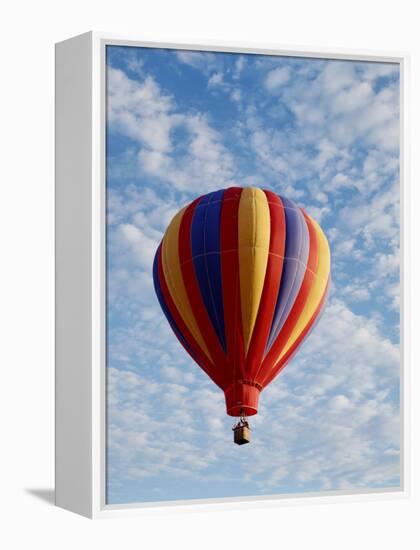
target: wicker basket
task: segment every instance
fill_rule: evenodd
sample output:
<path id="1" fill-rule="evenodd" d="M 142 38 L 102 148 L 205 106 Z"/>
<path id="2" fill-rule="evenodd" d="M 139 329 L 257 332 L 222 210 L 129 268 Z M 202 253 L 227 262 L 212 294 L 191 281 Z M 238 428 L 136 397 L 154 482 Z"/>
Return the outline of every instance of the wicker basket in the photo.
<path id="1" fill-rule="evenodd" d="M 239 426 L 241 427 L 234 428 L 234 443 L 239 444 L 237 445 L 242 445 L 250 442 L 251 438 L 250 435 L 250 429 L 246 426 Z"/>

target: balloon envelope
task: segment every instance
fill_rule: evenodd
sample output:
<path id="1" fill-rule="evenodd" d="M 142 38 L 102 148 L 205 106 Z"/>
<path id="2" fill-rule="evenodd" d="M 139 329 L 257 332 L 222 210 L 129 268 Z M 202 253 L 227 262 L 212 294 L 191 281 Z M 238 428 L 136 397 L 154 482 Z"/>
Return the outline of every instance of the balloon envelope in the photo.
<path id="1" fill-rule="evenodd" d="M 156 253 L 153 268 L 155 290 L 163 311 L 173 331 L 192 358 L 225 393 L 227 413 L 233 416 L 257 414 L 260 393 L 284 367 L 308 334 L 321 314 L 328 291 L 330 276 L 330 254 L 327 240 L 319 225 L 301 208 L 297 207 L 293 202 L 270 191 L 252 187 L 248 188 L 232 187 L 207 194 L 198 198 L 179 212 L 170 223 Z"/>

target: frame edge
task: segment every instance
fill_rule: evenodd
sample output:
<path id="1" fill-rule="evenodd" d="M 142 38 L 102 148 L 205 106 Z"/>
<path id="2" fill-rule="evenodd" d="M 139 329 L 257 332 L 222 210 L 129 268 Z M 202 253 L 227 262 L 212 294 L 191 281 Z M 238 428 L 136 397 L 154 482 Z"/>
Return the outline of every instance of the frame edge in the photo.
<path id="1" fill-rule="evenodd" d="M 92 424 L 92 299 L 91 275 L 92 269 L 92 195 L 92 33 L 86 33 L 55 45 L 55 268 L 56 273 L 55 324 L 55 505 L 91 518 L 93 514 L 92 503 L 93 499 Z"/>

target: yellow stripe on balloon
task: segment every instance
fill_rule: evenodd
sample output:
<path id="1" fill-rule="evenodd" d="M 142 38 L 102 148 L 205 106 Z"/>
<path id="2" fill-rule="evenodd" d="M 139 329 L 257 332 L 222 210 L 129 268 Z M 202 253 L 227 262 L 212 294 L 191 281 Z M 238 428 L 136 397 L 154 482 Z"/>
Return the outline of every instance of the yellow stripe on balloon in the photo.
<path id="1" fill-rule="evenodd" d="M 238 237 L 240 277 L 241 310 L 242 314 L 242 324 L 245 348 L 245 352 L 248 351 L 257 315 L 264 284 L 269 251 L 270 237 L 270 211 L 265 193 L 259 188 L 243 188 L 239 204 L 238 221 Z"/>
<path id="2" fill-rule="evenodd" d="M 213 362 L 195 319 L 185 287 L 180 264 L 179 253 L 179 233 L 181 221 L 186 208 L 184 208 L 173 218 L 164 236 L 162 244 L 162 264 L 164 276 L 173 301 L 187 327 L 198 344 L 211 362 Z"/>
<path id="3" fill-rule="evenodd" d="M 303 310 L 287 342 L 275 364 L 277 364 L 287 352 L 297 339 L 310 321 L 320 302 L 324 294 L 328 281 L 330 270 L 330 252 L 328 242 L 320 226 L 309 216 L 308 216 L 315 229 L 318 246 L 318 262 L 315 277 Z"/>

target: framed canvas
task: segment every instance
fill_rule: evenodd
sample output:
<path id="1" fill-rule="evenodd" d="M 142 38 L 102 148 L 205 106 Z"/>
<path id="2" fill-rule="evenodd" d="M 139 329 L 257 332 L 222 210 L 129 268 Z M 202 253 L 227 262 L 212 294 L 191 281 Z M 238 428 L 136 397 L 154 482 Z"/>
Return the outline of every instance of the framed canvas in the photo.
<path id="1" fill-rule="evenodd" d="M 398 498 L 407 494 L 407 428 L 408 374 L 406 357 L 407 277 L 404 267 L 404 229 L 407 219 L 407 59 L 406 55 L 233 45 L 147 43 L 98 33 L 87 33 L 56 44 L 56 505 L 91 518 L 175 505 L 264 506 L 297 499 Z"/>

